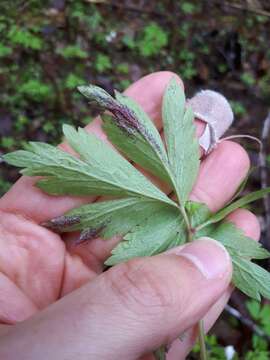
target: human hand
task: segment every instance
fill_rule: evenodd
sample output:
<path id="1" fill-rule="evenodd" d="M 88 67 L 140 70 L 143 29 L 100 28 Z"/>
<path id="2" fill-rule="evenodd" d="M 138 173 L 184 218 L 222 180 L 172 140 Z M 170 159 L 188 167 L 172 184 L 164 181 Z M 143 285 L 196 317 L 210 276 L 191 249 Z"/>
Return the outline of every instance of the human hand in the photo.
<path id="1" fill-rule="evenodd" d="M 34 186 L 34 178 L 22 177 L 0 201 L 0 321 L 3 325 L 0 341 L 0 358 L 11 359 L 32 359 L 137 359 L 163 344 L 171 342 L 185 331 L 183 340 L 174 342 L 169 353 L 169 359 L 181 359 L 190 351 L 195 337 L 195 324 L 204 317 L 206 328 L 210 327 L 219 315 L 230 295 L 231 265 L 225 250 L 214 241 L 202 240 L 151 258 L 136 259 L 117 266 L 103 273 L 103 263 L 119 239 L 115 238 L 108 241 L 97 239 L 77 247 L 72 246 L 72 239 L 75 235 L 65 235 L 65 239 L 37 224 L 60 215 L 81 203 L 95 201 L 94 196 L 87 199 L 68 197 L 55 197 L 47 195 Z M 225 140 L 209 155 L 202 162 L 198 179 L 191 196 L 192 200 L 206 203 L 211 210 L 215 211 L 222 207 L 233 195 L 250 168 L 248 156 L 240 145 Z M 161 100 L 165 87 L 173 74 L 168 71 L 149 75 L 132 85 L 126 92 L 144 108 L 161 131 Z M 248 211 L 240 209 L 228 217 L 249 236 L 257 240 L 259 236 L 259 225 L 254 215 Z M 96 119 L 86 128 L 107 142 L 101 128 L 100 119 Z M 198 135 L 202 132 L 203 124 L 197 121 Z M 64 143 L 61 148 L 71 151 Z M 160 185 L 166 192 L 165 184 Z"/>

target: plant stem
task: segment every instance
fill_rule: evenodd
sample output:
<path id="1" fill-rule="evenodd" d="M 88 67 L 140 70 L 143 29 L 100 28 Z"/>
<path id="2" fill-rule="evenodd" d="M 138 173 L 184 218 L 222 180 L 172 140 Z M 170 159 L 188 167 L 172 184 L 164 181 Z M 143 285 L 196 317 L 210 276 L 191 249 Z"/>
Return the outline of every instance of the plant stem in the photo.
<path id="1" fill-rule="evenodd" d="M 199 331 L 199 335 L 200 353 L 200 360 L 206 360 L 208 359 L 207 352 L 206 348 L 205 339 L 204 327 L 203 320 L 200 320 L 198 326 Z"/>
<path id="2" fill-rule="evenodd" d="M 203 320 L 200 320 L 198 324 L 199 339 L 200 349 L 200 360 L 206 360 L 208 359 L 206 347 L 205 342 L 205 336 L 204 331 Z M 180 205 L 180 211 L 182 215 L 186 225 L 188 237 L 188 242 L 194 241 L 193 240 L 193 233 L 189 218 L 185 209 L 185 207 Z"/>
<path id="3" fill-rule="evenodd" d="M 154 354 L 155 360 L 166 360 L 166 348 L 165 346 L 161 346 L 159 349 L 154 352 Z"/>
<path id="4" fill-rule="evenodd" d="M 184 207 L 182 206 L 180 206 L 180 211 L 182 215 L 186 226 L 188 237 L 188 242 L 194 241 L 193 240 L 193 234 L 190 222 L 188 216 Z"/>

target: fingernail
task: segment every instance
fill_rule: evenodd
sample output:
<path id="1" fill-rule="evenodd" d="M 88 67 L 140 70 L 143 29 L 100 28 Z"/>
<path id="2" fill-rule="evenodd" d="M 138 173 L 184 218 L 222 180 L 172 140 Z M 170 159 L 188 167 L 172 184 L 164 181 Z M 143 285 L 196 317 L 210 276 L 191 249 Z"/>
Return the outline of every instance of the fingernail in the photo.
<path id="1" fill-rule="evenodd" d="M 193 264 L 202 274 L 205 278 L 210 279 L 222 278 L 226 274 L 230 271 L 231 267 L 231 262 L 230 257 L 227 251 L 222 244 L 208 237 L 204 237 L 186 245 L 172 249 L 168 253 L 177 255 L 185 258 Z"/>

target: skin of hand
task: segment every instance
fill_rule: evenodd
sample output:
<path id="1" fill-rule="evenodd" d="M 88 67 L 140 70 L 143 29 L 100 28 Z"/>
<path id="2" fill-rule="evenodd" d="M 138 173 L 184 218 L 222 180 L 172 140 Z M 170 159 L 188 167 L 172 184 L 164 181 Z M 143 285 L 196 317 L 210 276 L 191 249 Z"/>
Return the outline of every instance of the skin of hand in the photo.
<path id="1" fill-rule="evenodd" d="M 204 319 L 205 329 L 209 329 L 217 319 L 228 299 L 232 290 L 230 283 L 232 269 L 230 259 L 225 249 L 215 241 L 207 238 L 171 250 L 163 254 L 148 258 L 134 259 L 103 272 L 103 263 L 120 238 L 116 237 L 108 241 L 97 239 L 76 247 L 71 244 L 76 234 L 68 234 L 63 238 L 38 224 L 57 216 L 74 207 L 87 202 L 94 202 L 98 198 L 55 197 L 47 195 L 34 186 L 35 179 L 23 176 L 0 201 L 0 358 L 7 360 L 40 360 L 101 359 L 108 360 L 153 359 L 152 351 L 163 344 L 171 344 L 168 356 L 169 360 L 184 359 L 192 347 L 196 336 L 198 320 Z M 228 202 L 248 172 L 250 165 L 248 155 L 242 147 L 234 142 L 225 141 L 220 143 L 212 153 L 202 160 L 199 176 L 191 196 L 192 200 L 206 203 L 211 210 L 216 211 Z M 148 75 L 131 85 L 126 92 L 142 106 L 162 133 L 161 102 L 165 87 L 174 75 L 182 85 L 181 79 L 171 72 L 164 71 Z M 227 218 L 255 240 L 259 240 L 260 230 L 256 217 L 248 211 L 242 209 L 234 212 Z M 86 129 L 108 143 L 101 127 L 101 122 L 98 117 Z M 203 123 L 196 121 L 197 135 L 201 134 L 204 127 Z M 67 144 L 61 144 L 62 150 L 71 151 Z M 165 185 L 158 183 L 164 191 L 168 191 Z M 158 181 L 142 171 L 147 176 L 157 183 Z M 175 340 L 181 335 L 181 340 Z"/>

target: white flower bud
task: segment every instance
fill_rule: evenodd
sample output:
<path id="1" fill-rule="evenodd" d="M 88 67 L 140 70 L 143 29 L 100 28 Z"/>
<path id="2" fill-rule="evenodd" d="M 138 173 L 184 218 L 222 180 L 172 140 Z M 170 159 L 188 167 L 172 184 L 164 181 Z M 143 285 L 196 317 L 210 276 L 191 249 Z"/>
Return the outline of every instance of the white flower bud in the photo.
<path id="1" fill-rule="evenodd" d="M 211 90 L 205 90 L 198 92 L 195 96 L 188 100 L 188 104 L 193 110 L 196 118 L 203 121 L 207 124 L 204 132 L 198 141 L 207 154 L 216 146 L 216 145 L 221 136 L 225 133 L 232 123 L 234 119 L 234 116 L 231 107 L 229 103 L 225 97 L 219 93 Z"/>

